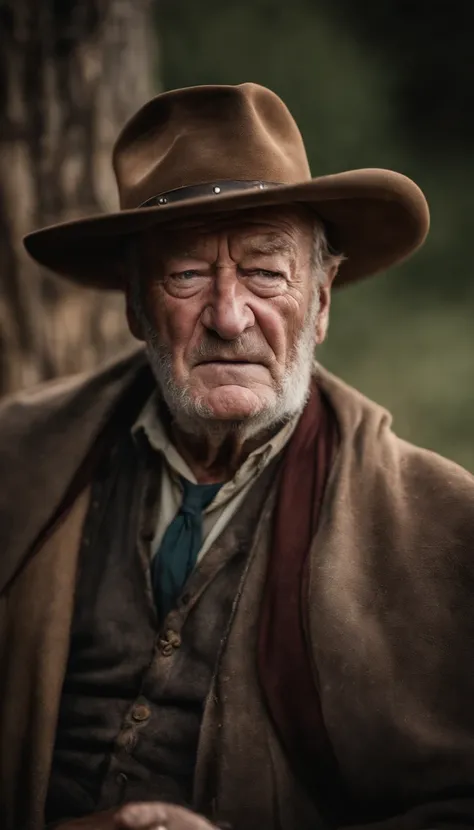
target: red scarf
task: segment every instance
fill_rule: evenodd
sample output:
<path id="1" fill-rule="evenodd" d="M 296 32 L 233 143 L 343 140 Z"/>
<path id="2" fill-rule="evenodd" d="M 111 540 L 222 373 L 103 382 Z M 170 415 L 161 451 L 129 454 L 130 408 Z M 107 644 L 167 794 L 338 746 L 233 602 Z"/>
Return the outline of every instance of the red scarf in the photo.
<path id="1" fill-rule="evenodd" d="M 259 637 L 258 662 L 259 676 L 267 707 L 282 744 L 296 773 L 331 822 L 342 820 L 341 808 L 348 805 L 336 759 L 324 725 L 319 696 L 307 642 L 307 611 L 308 553 L 317 529 L 325 487 L 338 440 L 336 419 L 328 403 L 314 383 L 309 401 L 290 441 L 283 460 L 275 514 L 272 549 L 263 599 Z"/>

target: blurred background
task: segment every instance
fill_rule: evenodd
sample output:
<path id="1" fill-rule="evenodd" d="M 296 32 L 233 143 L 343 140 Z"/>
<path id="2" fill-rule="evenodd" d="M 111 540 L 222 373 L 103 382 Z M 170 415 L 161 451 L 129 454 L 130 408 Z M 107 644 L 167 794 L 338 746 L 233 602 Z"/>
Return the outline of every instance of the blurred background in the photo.
<path id="1" fill-rule="evenodd" d="M 0 0 L 0 390 L 2 394 L 66 373 L 90 368 L 128 343 L 121 296 L 92 293 L 61 282 L 29 262 L 21 250 L 21 235 L 40 225 L 116 207 L 116 193 L 110 166 L 110 150 L 120 126 L 145 100 L 161 90 L 196 84 L 253 81 L 269 86 L 285 100 L 301 127 L 314 176 L 359 167 L 389 167 L 411 176 L 425 190 L 432 210 L 432 230 L 426 247 L 407 265 L 335 294 L 328 342 L 320 352 L 321 363 L 393 412 L 396 431 L 405 438 L 449 456 L 474 472 L 474 281 L 471 271 L 471 241 L 474 231 L 471 191 L 474 180 L 474 54 L 472 45 L 474 3 L 470 0 L 428 4 L 423 0 L 291 0 L 47 0 Z"/>

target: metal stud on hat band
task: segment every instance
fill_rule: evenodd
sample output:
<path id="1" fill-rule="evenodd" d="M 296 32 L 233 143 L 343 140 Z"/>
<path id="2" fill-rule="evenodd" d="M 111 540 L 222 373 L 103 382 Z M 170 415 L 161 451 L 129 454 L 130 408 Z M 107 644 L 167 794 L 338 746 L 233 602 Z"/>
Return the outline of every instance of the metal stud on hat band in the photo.
<path id="1" fill-rule="evenodd" d="M 181 187 L 167 192 L 163 192 L 152 197 L 139 205 L 140 208 L 156 206 L 163 206 L 184 200 L 208 196 L 227 195 L 241 191 L 252 190 L 263 190 L 269 187 L 275 187 L 281 185 L 281 183 L 269 182 L 262 181 L 222 180 L 197 185 Z"/>
<path id="2" fill-rule="evenodd" d="M 178 188 L 171 191 L 160 193 L 140 204 L 138 208 L 143 208 L 157 206 L 164 206 L 186 200 L 206 196 L 216 196 L 227 195 L 238 192 L 256 190 L 264 190 L 270 187 L 277 187 L 282 186 L 282 183 L 260 181 L 254 180 L 249 181 L 239 180 L 224 180 L 216 182 L 211 182 L 203 184 Z M 339 255 L 337 249 L 331 242 L 329 237 L 330 229 L 326 225 L 327 241 L 330 252 L 334 255 Z"/>

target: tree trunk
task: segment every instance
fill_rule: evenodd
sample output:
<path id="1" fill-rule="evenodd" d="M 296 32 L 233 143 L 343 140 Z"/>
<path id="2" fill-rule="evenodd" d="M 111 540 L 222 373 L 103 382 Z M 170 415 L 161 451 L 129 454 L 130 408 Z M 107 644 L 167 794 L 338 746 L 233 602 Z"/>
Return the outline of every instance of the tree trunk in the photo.
<path id="1" fill-rule="evenodd" d="M 123 312 L 123 297 L 117 294 L 89 291 L 58 279 L 36 266 L 23 251 L 22 236 L 36 227 L 117 207 L 116 189 L 111 166 L 111 148 L 122 123 L 154 92 L 152 57 L 152 28 L 150 0 L 0 0 L 0 394 L 53 377 L 90 368 L 126 345 L 129 339 Z"/>

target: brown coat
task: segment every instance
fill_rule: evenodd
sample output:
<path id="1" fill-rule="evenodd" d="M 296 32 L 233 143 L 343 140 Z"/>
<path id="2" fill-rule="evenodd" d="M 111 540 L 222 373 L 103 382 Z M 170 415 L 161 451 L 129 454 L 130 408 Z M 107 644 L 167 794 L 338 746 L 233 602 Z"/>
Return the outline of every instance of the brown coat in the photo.
<path id="1" fill-rule="evenodd" d="M 389 414 L 322 370 L 319 380 L 335 411 L 340 429 L 340 445 L 332 470 L 311 555 L 308 604 L 310 640 L 326 729 L 347 786 L 377 828 L 474 827 L 474 673 L 471 644 L 473 637 L 474 478 L 456 465 L 401 441 L 391 432 Z M 58 507 L 68 484 L 122 394 L 145 368 L 141 352 L 115 364 L 95 376 L 57 384 L 4 405 L 0 414 L 0 466 L 3 486 L 0 490 L 0 679 L 2 686 L 0 721 L 0 805 L 4 830 L 40 830 L 54 735 L 55 721 L 68 646 L 78 542 L 88 496 L 86 489 L 32 557 L 26 555 Z M 196 775 L 195 805 L 207 813 L 210 803 L 237 828 L 281 827 L 285 830 L 315 828 L 319 819 L 317 810 L 301 790 L 286 761 L 266 715 L 255 671 L 259 605 L 265 578 L 268 541 L 264 532 L 257 535 L 249 570 L 205 710 Z"/>

